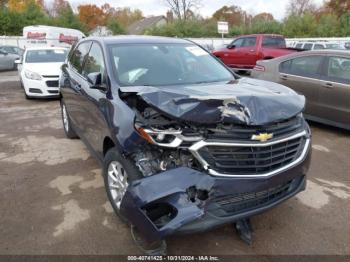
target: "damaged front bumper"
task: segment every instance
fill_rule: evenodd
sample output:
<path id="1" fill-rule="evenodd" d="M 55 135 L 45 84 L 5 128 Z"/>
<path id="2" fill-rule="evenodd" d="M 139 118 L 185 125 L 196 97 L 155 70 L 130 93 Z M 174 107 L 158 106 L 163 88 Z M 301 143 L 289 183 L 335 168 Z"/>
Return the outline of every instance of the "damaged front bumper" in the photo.
<path id="1" fill-rule="evenodd" d="M 131 222 L 149 242 L 153 242 L 175 233 L 191 233 L 208 230 L 214 227 L 243 219 L 265 211 L 275 206 L 285 200 L 304 190 L 306 185 L 306 173 L 309 166 L 311 154 L 309 145 L 303 160 L 286 170 L 267 177 L 219 177 L 185 167 L 180 167 L 167 171 L 133 182 L 128 188 L 121 205 L 121 214 Z"/>

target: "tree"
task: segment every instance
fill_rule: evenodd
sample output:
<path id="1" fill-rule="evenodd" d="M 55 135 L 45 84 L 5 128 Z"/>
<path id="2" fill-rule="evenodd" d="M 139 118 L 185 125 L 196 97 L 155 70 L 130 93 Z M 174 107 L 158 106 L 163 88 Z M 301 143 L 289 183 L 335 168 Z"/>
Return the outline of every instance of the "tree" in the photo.
<path id="1" fill-rule="evenodd" d="M 317 36 L 317 22 L 315 17 L 312 13 L 308 12 L 306 12 L 306 13 L 300 16 L 298 16 L 292 15 L 285 19 L 283 29 L 283 34 L 287 37 L 313 37 Z"/>
<path id="2" fill-rule="evenodd" d="M 55 23 L 57 26 L 76 29 L 83 31 L 85 31 L 85 29 L 81 22 L 80 21 L 77 15 L 75 15 L 69 3 L 67 2 L 66 4 L 62 5 L 58 11 L 58 15 L 55 19 Z"/>
<path id="3" fill-rule="evenodd" d="M 346 36 L 350 35 L 350 11 L 345 12 L 340 18 L 340 30 L 341 36 Z"/>
<path id="4" fill-rule="evenodd" d="M 69 1 L 63 0 L 54 0 L 53 5 L 52 3 L 52 7 L 49 11 L 49 14 L 54 17 L 55 17 L 59 16 L 60 12 L 61 12 L 67 8 L 70 8 L 71 10 L 71 7 L 68 2 Z"/>
<path id="5" fill-rule="evenodd" d="M 274 18 L 272 14 L 270 13 L 262 12 L 264 13 L 261 13 L 253 17 L 252 21 L 254 22 L 255 21 L 274 21 Z"/>
<path id="6" fill-rule="evenodd" d="M 335 15 L 336 14 L 325 14 L 318 19 L 317 32 L 317 36 L 322 37 L 333 37 L 338 36 L 341 32 L 341 28 L 339 20 Z"/>
<path id="7" fill-rule="evenodd" d="M 132 10 L 129 8 L 123 8 L 119 9 L 115 9 L 111 17 L 112 18 L 118 21 L 118 22 L 121 26 L 125 28 L 129 26 L 131 24 L 142 19 L 143 18 L 143 14 L 142 13 L 139 9 L 133 10 Z"/>
<path id="8" fill-rule="evenodd" d="M 175 15 L 177 19 L 182 20 L 186 20 L 190 19 L 193 15 L 194 11 L 194 9 L 198 9 L 201 3 L 201 0 L 164 0 L 167 5 L 170 9 Z"/>
<path id="9" fill-rule="evenodd" d="M 108 22 L 107 27 L 108 29 L 112 31 L 113 35 L 116 35 L 125 34 L 125 30 L 122 27 L 118 22 L 117 20 L 113 19 L 112 19 Z"/>
<path id="10" fill-rule="evenodd" d="M 290 0 L 288 5 L 287 8 L 287 12 L 288 16 L 292 16 L 290 15 L 296 16 L 300 16 L 307 12 L 314 12 L 316 9 L 316 7 L 313 1 L 314 0 Z"/>
<path id="11" fill-rule="evenodd" d="M 216 11 L 213 15 L 213 18 L 217 21 L 224 21 L 228 22 L 230 26 L 238 26 L 242 24 L 246 24 L 248 16 L 245 11 L 243 11 L 240 7 L 232 5 L 233 6 L 224 6 Z"/>
<path id="12" fill-rule="evenodd" d="M 8 0 L 0 0 L 0 9 L 5 8 L 7 6 L 8 2 Z"/>
<path id="13" fill-rule="evenodd" d="M 88 32 L 92 30 L 98 26 L 106 24 L 105 23 L 105 15 L 102 9 L 95 5 L 88 4 L 86 5 L 82 5 L 78 6 L 79 15 L 79 19 L 80 21 L 85 27 Z"/>
<path id="14" fill-rule="evenodd" d="M 18 12 L 24 12 L 31 4 L 32 6 L 34 5 L 38 6 L 41 9 L 43 9 L 43 1 L 41 0 L 8 0 L 8 7 L 9 11 Z"/>
<path id="15" fill-rule="evenodd" d="M 331 11 L 332 12 L 336 13 L 339 17 L 340 16 L 344 14 L 349 11 L 350 11 L 350 0 L 328 0 L 326 3 L 326 7 L 328 7 Z"/>

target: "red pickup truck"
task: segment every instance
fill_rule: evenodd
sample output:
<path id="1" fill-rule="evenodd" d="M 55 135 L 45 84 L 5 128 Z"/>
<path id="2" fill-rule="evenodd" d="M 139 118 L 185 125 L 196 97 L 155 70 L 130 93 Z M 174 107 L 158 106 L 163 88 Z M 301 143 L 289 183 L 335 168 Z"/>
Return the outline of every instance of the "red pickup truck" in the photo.
<path id="1" fill-rule="evenodd" d="M 249 70 L 253 69 L 259 59 L 260 60 L 270 59 L 278 57 L 292 53 L 297 51 L 296 49 L 292 49 L 286 48 L 286 43 L 284 37 L 280 35 L 268 34 L 256 34 L 252 35 L 246 35 L 235 38 L 227 47 L 218 50 L 214 50 L 213 54 L 224 62 L 228 66 L 234 69 L 239 70 Z"/>

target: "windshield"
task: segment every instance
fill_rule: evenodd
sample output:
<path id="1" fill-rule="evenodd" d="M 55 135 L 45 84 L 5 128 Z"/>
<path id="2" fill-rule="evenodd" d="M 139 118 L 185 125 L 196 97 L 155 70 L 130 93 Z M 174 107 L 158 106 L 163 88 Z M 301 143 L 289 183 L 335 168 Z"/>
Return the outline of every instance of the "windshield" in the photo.
<path id="1" fill-rule="evenodd" d="M 110 45 L 110 50 L 118 77 L 121 86 L 154 86 L 196 84 L 234 80 L 233 74 L 223 66 L 207 52 L 196 45 L 190 44 L 130 44 L 126 45 L 122 44 Z"/>
<path id="2" fill-rule="evenodd" d="M 64 62 L 66 58 L 67 54 L 67 51 L 62 49 L 52 49 L 48 50 L 42 49 L 44 50 L 29 50 L 26 55 L 26 59 L 25 62 L 28 63 L 49 63 Z"/>

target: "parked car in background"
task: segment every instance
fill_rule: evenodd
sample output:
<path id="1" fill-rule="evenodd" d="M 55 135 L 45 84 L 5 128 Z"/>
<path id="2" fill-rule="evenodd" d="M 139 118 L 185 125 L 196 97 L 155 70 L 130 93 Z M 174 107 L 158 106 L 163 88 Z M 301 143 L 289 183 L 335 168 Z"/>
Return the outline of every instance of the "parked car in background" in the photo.
<path id="1" fill-rule="evenodd" d="M 283 36 L 279 35 L 267 34 L 256 34 L 254 35 L 246 35 L 235 38 L 227 47 L 213 51 L 213 55 L 214 55 L 221 60 L 228 66 L 236 70 L 249 70 L 253 69 L 256 64 L 256 61 L 261 60 L 266 60 L 271 59 L 292 53 L 297 51 L 295 50 L 286 48 L 286 42 Z"/>
<path id="2" fill-rule="evenodd" d="M 317 51 L 307 51 L 267 61 L 258 61 L 256 66 L 252 72 L 251 76 L 258 79 L 271 81 L 285 85 L 306 97 L 306 105 L 305 116 L 309 119 L 343 128 L 350 129 L 350 54 L 348 51 L 332 50 L 319 50 Z"/>
<path id="3" fill-rule="evenodd" d="M 66 48 L 56 47 L 37 47 L 35 48 L 27 48 L 24 53 L 23 59 L 15 61 L 19 64 L 19 73 L 21 84 L 24 89 L 26 98 L 43 97 L 59 97 L 59 78 L 61 70 L 60 68 L 66 59 L 68 51 Z"/>
<path id="4" fill-rule="evenodd" d="M 0 49 L 0 70 L 15 70 L 17 69 L 17 65 L 15 62 L 16 60 L 20 58 L 20 56 L 16 54 L 13 54 L 9 53 L 2 49 Z"/>
<path id="5" fill-rule="evenodd" d="M 199 46 L 183 39 L 143 36 L 123 36 L 106 38 L 87 38 L 79 42 L 63 66 L 60 82 L 62 119 L 65 132 L 68 138 L 80 137 L 102 165 L 106 192 L 114 211 L 132 226 L 132 234 L 139 245 L 141 236 L 149 245 L 163 247 L 163 239 L 174 233 L 190 233 L 208 230 L 222 224 L 235 223 L 237 229 L 249 234 L 248 218 L 271 208 L 305 189 L 306 177 L 310 159 L 310 130 L 302 115 L 305 104 L 305 98 L 288 88 L 274 83 L 239 77 Z"/>
<path id="6" fill-rule="evenodd" d="M 17 46 L 3 45 L 4 46 L 0 46 L 0 50 L 2 50 L 6 52 L 11 54 L 15 54 L 19 56 L 22 56 L 24 52 L 25 51 Z"/>
<path id="7" fill-rule="evenodd" d="M 295 46 L 296 49 L 309 50 L 318 50 L 327 49 L 340 50 L 344 50 L 345 48 L 345 47 L 338 43 L 320 42 L 297 42 Z"/>

